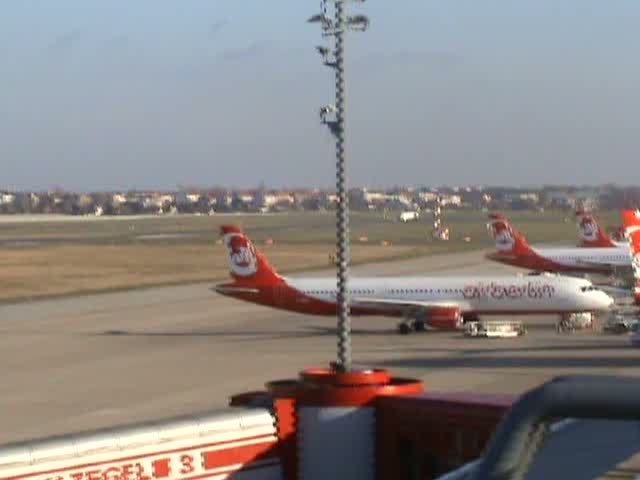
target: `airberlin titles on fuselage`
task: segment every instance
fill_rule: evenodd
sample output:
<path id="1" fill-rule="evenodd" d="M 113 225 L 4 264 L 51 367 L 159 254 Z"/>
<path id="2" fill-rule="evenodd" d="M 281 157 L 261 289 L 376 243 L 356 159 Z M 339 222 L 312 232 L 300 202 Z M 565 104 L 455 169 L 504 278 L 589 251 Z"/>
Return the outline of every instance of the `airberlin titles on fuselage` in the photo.
<path id="1" fill-rule="evenodd" d="M 512 299 L 523 298 L 540 299 L 553 298 L 556 288 L 552 285 L 531 281 L 524 285 L 505 285 L 494 282 L 485 283 L 481 282 L 463 287 L 463 293 L 464 299 L 490 298 L 499 300 L 502 299 Z"/>

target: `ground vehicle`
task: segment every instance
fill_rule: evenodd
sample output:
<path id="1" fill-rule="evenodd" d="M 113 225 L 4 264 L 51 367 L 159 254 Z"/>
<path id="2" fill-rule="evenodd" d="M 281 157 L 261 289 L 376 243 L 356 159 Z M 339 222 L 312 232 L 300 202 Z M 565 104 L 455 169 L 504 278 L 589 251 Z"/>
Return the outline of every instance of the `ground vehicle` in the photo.
<path id="1" fill-rule="evenodd" d="M 631 332 L 634 325 L 638 323 L 638 319 L 617 313 L 610 316 L 607 320 L 603 326 L 603 331 L 611 333 L 624 333 Z"/>
<path id="2" fill-rule="evenodd" d="M 563 314 L 557 325 L 557 330 L 559 333 L 572 332 L 576 330 L 592 328 L 594 316 L 591 312 L 583 312 L 577 313 Z"/>
<path id="3" fill-rule="evenodd" d="M 526 334 L 526 329 L 522 322 L 518 321 L 476 321 L 474 322 L 468 322 L 465 326 L 465 336 L 493 338 L 511 338 L 520 336 Z"/>
<path id="4" fill-rule="evenodd" d="M 399 219 L 401 222 L 406 223 L 412 221 L 417 221 L 419 217 L 419 213 L 415 211 L 405 211 L 400 214 Z"/>

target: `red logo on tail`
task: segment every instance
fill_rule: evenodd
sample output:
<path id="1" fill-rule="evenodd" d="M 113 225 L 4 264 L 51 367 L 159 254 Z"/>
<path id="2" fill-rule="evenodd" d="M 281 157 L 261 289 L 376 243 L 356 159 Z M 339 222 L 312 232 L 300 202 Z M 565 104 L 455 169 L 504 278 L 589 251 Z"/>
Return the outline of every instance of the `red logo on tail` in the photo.
<path id="1" fill-rule="evenodd" d="M 255 249 L 250 241 L 243 234 L 235 233 L 227 233 L 224 237 L 223 241 L 228 251 L 231 269 L 233 273 L 239 276 L 246 277 L 251 276 L 257 273 L 257 259 Z"/>
<path id="2" fill-rule="evenodd" d="M 580 221 L 580 232 L 583 240 L 590 242 L 594 242 L 598 240 L 599 236 L 599 229 L 597 224 L 592 217 L 588 216 L 583 216 Z"/>
<path id="3" fill-rule="evenodd" d="M 491 224 L 491 231 L 496 243 L 496 248 L 501 251 L 510 251 L 514 249 L 515 243 L 515 239 L 512 231 L 509 225 L 502 221 L 498 220 Z"/>

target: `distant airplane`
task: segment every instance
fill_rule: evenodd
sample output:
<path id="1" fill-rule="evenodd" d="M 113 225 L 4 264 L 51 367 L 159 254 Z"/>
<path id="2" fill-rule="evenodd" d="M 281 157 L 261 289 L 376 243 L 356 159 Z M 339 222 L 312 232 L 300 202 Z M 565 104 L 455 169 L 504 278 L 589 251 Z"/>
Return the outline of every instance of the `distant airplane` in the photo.
<path id="1" fill-rule="evenodd" d="M 625 248 L 627 247 L 627 242 L 623 241 L 616 241 L 612 240 L 605 230 L 601 228 L 601 227 L 593 216 L 589 213 L 582 210 L 577 210 L 576 213 L 580 241 L 579 246 L 583 247 L 592 248 L 620 247 Z"/>
<path id="2" fill-rule="evenodd" d="M 513 228 L 505 216 L 493 212 L 489 217 L 489 224 L 491 233 L 496 243 L 496 252 L 488 253 L 487 258 L 494 261 L 539 272 L 571 273 L 586 273 L 621 276 L 627 274 L 631 274 L 631 256 L 628 246 L 606 247 L 554 247 L 542 248 L 530 246 L 522 234 Z"/>
<path id="3" fill-rule="evenodd" d="M 480 315 L 572 314 L 577 313 L 607 311 L 614 300 L 587 280 L 553 275 L 531 276 L 503 275 L 488 277 L 469 276 L 447 277 L 357 277 L 350 280 L 349 289 L 351 313 L 355 316 L 367 315 L 403 317 L 398 327 L 399 332 L 405 334 L 411 331 L 421 331 L 427 328 L 453 330 L 461 328 L 465 321 L 478 320 Z M 279 309 L 313 315 L 337 315 L 336 278 L 286 278 L 278 274 L 247 236 L 236 226 L 222 226 L 221 232 L 228 255 L 233 282 L 216 285 L 215 289 L 218 293 L 246 301 Z"/>

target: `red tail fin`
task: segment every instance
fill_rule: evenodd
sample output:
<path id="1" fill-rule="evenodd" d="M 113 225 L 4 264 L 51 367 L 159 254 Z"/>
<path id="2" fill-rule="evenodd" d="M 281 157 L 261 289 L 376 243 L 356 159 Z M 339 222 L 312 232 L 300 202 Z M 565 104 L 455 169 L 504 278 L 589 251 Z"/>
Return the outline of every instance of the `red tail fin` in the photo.
<path id="1" fill-rule="evenodd" d="M 283 282 L 282 278 L 268 262 L 262 253 L 256 249 L 248 237 L 236 226 L 221 226 L 221 232 L 223 242 L 228 252 L 231 276 L 235 279 L 237 283 L 244 285 L 261 286 L 266 286 L 273 285 Z"/>
<path id="2" fill-rule="evenodd" d="M 494 213 L 489 215 L 490 222 L 489 225 L 491 234 L 494 238 L 496 247 L 499 253 L 503 254 L 522 255 L 529 255 L 534 253 L 524 237 L 519 232 L 512 228 L 507 218 L 503 215 Z"/>
<path id="3" fill-rule="evenodd" d="M 621 214 L 625 236 L 629 240 L 633 253 L 640 252 L 640 210 L 622 209 Z"/>
<path id="4" fill-rule="evenodd" d="M 600 227 L 595 219 L 590 214 L 578 209 L 576 213 L 578 224 L 580 242 L 580 246 L 585 247 L 615 247 L 615 244 L 604 230 Z"/>
<path id="5" fill-rule="evenodd" d="M 629 242 L 632 258 L 632 265 L 635 282 L 633 292 L 636 305 L 640 305 L 640 210 L 622 209 L 621 214 L 625 236 Z"/>

